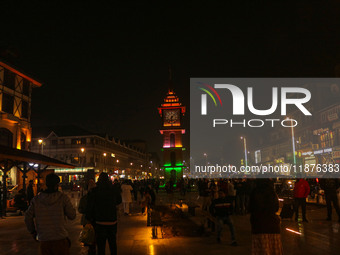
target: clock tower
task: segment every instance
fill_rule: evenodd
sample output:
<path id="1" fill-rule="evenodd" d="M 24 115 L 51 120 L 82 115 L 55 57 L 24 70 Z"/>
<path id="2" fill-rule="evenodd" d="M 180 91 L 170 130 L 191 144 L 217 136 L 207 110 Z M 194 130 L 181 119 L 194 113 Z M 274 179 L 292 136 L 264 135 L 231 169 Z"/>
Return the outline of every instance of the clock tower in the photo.
<path id="1" fill-rule="evenodd" d="M 163 154 L 163 162 L 164 176 L 166 181 L 172 180 L 174 183 L 183 177 L 183 152 L 186 148 L 183 148 L 182 139 L 182 135 L 185 134 L 185 130 L 183 127 L 182 117 L 184 116 L 186 108 L 183 106 L 171 87 L 170 87 L 164 100 L 164 101 L 158 109 L 160 116 L 162 119 L 162 128 L 159 130 L 163 138 L 163 144 L 162 148 Z"/>

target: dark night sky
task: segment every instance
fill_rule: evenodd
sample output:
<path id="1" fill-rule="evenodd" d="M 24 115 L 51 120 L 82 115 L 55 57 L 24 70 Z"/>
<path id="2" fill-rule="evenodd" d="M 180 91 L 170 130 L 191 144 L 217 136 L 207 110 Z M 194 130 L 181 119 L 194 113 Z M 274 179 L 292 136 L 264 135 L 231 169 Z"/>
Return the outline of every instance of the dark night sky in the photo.
<path id="1" fill-rule="evenodd" d="M 168 65 L 172 65 L 175 90 L 185 104 L 189 105 L 189 77 L 334 77 L 334 66 L 340 62 L 340 8 L 336 1 L 323 2 L 311 1 L 303 1 L 298 4 L 282 3 L 273 3 L 262 6 L 252 2 L 244 1 L 242 5 L 233 5 L 224 3 L 214 4 L 200 4 L 195 1 L 188 1 L 179 5 L 172 3 L 159 5 L 135 4 L 102 4 L 94 2 L 74 1 L 63 4 L 52 1 L 26 1 L 21 4 L 2 1 L 0 46 L 2 51 L 9 49 L 17 55 L 14 61 L 21 68 L 43 82 L 44 86 L 33 91 L 32 120 L 33 126 L 61 124 L 76 124 L 95 131 L 109 133 L 116 137 L 145 139 L 149 143 L 150 151 L 159 151 L 161 138 L 158 134 L 160 123 L 157 109 L 166 93 L 168 74 Z"/>

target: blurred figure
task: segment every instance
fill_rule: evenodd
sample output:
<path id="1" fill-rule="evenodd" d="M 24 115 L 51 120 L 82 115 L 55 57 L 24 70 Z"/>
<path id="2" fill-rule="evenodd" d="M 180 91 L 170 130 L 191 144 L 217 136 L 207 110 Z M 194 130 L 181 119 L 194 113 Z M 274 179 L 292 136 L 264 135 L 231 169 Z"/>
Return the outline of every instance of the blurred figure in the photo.
<path id="1" fill-rule="evenodd" d="M 33 184 L 33 180 L 31 180 L 30 179 L 29 184 L 27 188 L 27 199 L 29 205 L 34 196 Z"/>
<path id="2" fill-rule="evenodd" d="M 232 242 L 231 245 L 236 246 L 237 244 L 235 236 L 235 232 L 233 222 L 230 216 L 232 214 L 233 210 L 232 204 L 233 200 L 233 198 L 229 196 L 226 196 L 225 191 L 222 189 L 218 191 L 219 196 L 218 198 L 213 200 L 210 209 L 211 214 L 217 219 L 217 242 L 220 243 L 221 241 L 221 234 L 223 230 L 223 225 L 226 224 L 228 225 L 230 230 Z"/>
<path id="3" fill-rule="evenodd" d="M 159 191 L 160 182 L 158 178 L 155 183 L 155 188 L 157 195 L 158 193 L 158 189 Z"/>
<path id="4" fill-rule="evenodd" d="M 308 220 L 306 218 L 306 199 L 308 196 L 310 192 L 310 187 L 307 181 L 302 178 L 299 179 L 298 178 L 296 184 L 295 182 L 294 193 L 295 213 L 295 221 L 298 221 L 299 209 L 300 205 L 302 209 L 302 214 L 303 222 L 308 222 Z"/>
<path id="5" fill-rule="evenodd" d="M 124 210 L 124 214 L 127 215 L 129 214 L 130 204 L 132 201 L 131 192 L 133 189 L 132 187 L 127 180 L 121 185 L 122 194 L 121 192 L 123 205 Z"/>
<path id="6" fill-rule="evenodd" d="M 138 198 L 138 192 L 139 186 L 137 181 L 134 181 L 132 187 L 133 187 L 133 191 L 134 199 L 136 202 Z"/>
<path id="7" fill-rule="evenodd" d="M 333 203 L 334 210 L 335 209 L 338 216 L 338 220 L 340 223 L 340 214 L 339 203 L 337 195 L 337 189 L 338 189 L 340 185 L 338 179 L 328 178 L 324 178 L 320 179 L 320 185 L 323 190 L 324 189 L 327 208 L 327 219 L 325 220 L 331 221 L 332 219 L 332 203 Z"/>
<path id="8" fill-rule="evenodd" d="M 142 215 L 145 215 L 148 210 L 150 207 L 150 206 L 152 199 L 149 192 L 149 188 L 148 190 L 147 188 L 144 194 L 143 198 L 141 202 Z"/>
<path id="9" fill-rule="evenodd" d="M 28 207 L 25 193 L 23 189 L 22 189 L 17 192 L 19 193 L 14 196 L 14 206 L 18 208 L 20 211 L 20 215 L 21 215 L 23 214 L 21 213 L 26 211 Z"/>
<path id="10" fill-rule="evenodd" d="M 78 212 L 82 214 L 81 220 L 81 224 L 83 227 L 87 224 L 91 224 L 91 222 L 86 219 L 86 216 L 85 216 L 88 203 L 88 195 L 91 191 L 92 189 L 96 187 L 95 181 L 92 179 L 90 179 L 88 185 L 87 195 L 86 193 L 80 200 L 78 208 Z M 85 244 L 83 245 L 88 246 L 88 255 L 95 255 L 96 253 L 96 248 L 95 244 Z"/>
<path id="11" fill-rule="evenodd" d="M 202 199 L 202 210 L 206 210 L 207 211 L 209 207 L 210 203 L 210 192 L 208 184 L 208 180 L 206 179 L 199 181 L 199 188 L 198 186 L 199 191 L 199 195 Z"/>
<path id="12" fill-rule="evenodd" d="M 67 195 L 58 191 L 60 180 L 58 176 L 52 173 L 46 176 L 46 183 L 47 189 L 33 198 L 29 207 L 25 214 L 25 222 L 28 230 L 31 234 L 34 240 L 36 240 L 36 236 L 40 242 L 40 250 L 42 255 L 60 254 L 61 255 L 69 255 L 70 242 L 66 228 L 66 224 L 65 217 L 71 220 L 75 219 L 76 215 L 76 211 Z"/>
<path id="13" fill-rule="evenodd" d="M 118 185 L 112 185 L 112 183 L 109 179 L 107 173 L 102 172 L 99 177 L 96 187 L 92 189 L 92 191 L 88 193 L 88 205 L 86 211 L 86 219 L 90 221 L 95 227 L 96 235 L 96 242 L 98 250 L 98 255 L 105 255 L 106 240 L 108 241 L 111 255 L 117 254 L 116 233 L 117 235 L 117 206 L 122 203 L 122 199 Z"/>
<path id="14" fill-rule="evenodd" d="M 256 188 L 252 192 L 250 198 L 250 205 L 249 209 L 251 214 L 250 218 L 252 235 L 252 254 L 255 255 L 271 254 L 279 255 L 283 254 L 283 250 L 282 245 L 280 231 L 280 220 L 276 213 L 279 209 L 279 202 L 276 192 L 275 194 L 273 183 L 268 179 L 256 179 Z"/>

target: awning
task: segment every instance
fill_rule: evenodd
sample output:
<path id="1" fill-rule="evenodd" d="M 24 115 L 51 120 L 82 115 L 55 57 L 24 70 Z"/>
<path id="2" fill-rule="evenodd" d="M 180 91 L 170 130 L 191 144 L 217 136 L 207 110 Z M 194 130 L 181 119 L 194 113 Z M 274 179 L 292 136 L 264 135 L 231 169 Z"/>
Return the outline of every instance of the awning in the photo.
<path id="1" fill-rule="evenodd" d="M 38 164 L 56 167 L 65 168 L 74 168 L 76 167 L 72 165 L 53 158 L 48 157 L 40 154 L 22 150 L 19 150 L 14 148 L 3 146 L 0 145 L 0 161 L 6 160 L 10 160 L 24 162 Z"/>
<path id="2" fill-rule="evenodd" d="M 13 167 L 18 167 L 16 168 L 24 174 L 22 176 L 23 180 L 23 189 L 26 193 L 26 184 L 25 180 L 27 177 L 26 173 L 31 170 L 35 171 L 37 174 L 38 183 L 37 184 L 38 192 L 40 189 L 40 184 L 39 180 L 41 171 L 44 171 L 47 167 L 68 168 L 75 168 L 75 166 L 63 162 L 40 154 L 22 150 L 17 149 L 0 145 L 0 169 L 4 173 L 2 177 L 3 179 L 3 205 L 0 204 L 4 210 L 6 216 L 7 198 L 7 184 L 6 180 L 7 172 Z M 36 169 L 35 170 L 35 165 L 38 165 Z M 45 165 L 42 169 L 41 165 Z"/>

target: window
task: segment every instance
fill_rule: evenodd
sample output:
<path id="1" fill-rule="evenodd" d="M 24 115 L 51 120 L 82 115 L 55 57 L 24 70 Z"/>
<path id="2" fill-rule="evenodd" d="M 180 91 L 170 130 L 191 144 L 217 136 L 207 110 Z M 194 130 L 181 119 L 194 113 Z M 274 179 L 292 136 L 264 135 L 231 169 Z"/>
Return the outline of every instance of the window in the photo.
<path id="1" fill-rule="evenodd" d="M 54 139 L 52 140 L 51 141 L 52 146 L 53 145 L 57 145 L 57 141 L 58 140 Z"/>
<path id="2" fill-rule="evenodd" d="M 29 94 L 30 90 L 30 82 L 28 80 L 24 79 L 23 80 L 23 94 L 27 96 L 29 96 L 30 92 Z"/>
<path id="3" fill-rule="evenodd" d="M 71 142 L 71 144 L 81 144 L 81 140 L 77 139 L 72 139 Z"/>
<path id="4" fill-rule="evenodd" d="M 28 119 L 28 102 L 23 100 L 22 103 L 22 110 L 21 117 L 24 118 Z"/>
<path id="5" fill-rule="evenodd" d="M 170 134 L 170 147 L 175 147 L 175 134 L 171 133 L 173 134 Z"/>
<path id="6" fill-rule="evenodd" d="M 4 71 L 4 80 L 3 85 L 14 90 L 15 88 L 15 75 L 16 77 L 15 73 L 12 72 L 6 69 Z"/>
<path id="7" fill-rule="evenodd" d="M 59 142 L 59 144 L 64 145 L 65 143 L 65 139 L 60 139 Z"/>
<path id="8" fill-rule="evenodd" d="M 4 93 L 2 99 L 2 111 L 12 114 L 13 114 L 14 101 L 14 97 L 8 94 Z"/>
<path id="9" fill-rule="evenodd" d="M 0 128 L 0 145 L 11 147 L 13 147 L 13 135 L 9 130 L 4 128 Z"/>

